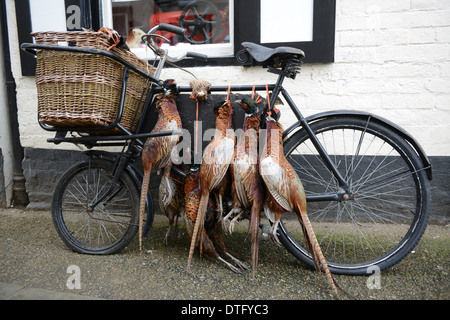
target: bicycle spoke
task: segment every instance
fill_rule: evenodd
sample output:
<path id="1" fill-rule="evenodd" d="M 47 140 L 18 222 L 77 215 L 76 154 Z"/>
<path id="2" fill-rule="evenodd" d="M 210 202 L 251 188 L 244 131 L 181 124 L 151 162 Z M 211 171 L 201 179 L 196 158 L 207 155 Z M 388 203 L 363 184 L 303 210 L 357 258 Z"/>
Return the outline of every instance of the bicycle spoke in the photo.
<path id="1" fill-rule="evenodd" d="M 354 204 L 362 209 L 362 212 L 365 212 L 372 221 L 372 222 L 377 228 L 378 233 L 382 234 L 383 242 L 390 243 L 389 247 L 385 247 L 376 237 L 372 236 L 373 239 L 377 245 L 381 248 L 382 252 L 387 252 L 393 248 L 398 242 L 398 238 L 405 235 L 400 233 L 394 236 L 397 237 L 394 239 L 391 234 L 387 232 L 387 229 L 382 226 L 379 226 L 379 224 L 386 225 L 387 222 L 389 224 L 400 225 L 393 221 L 385 218 L 377 214 L 372 211 L 373 208 L 369 208 L 359 203 Z M 377 223 L 376 219 L 380 219 L 380 223 Z"/>
<path id="2" fill-rule="evenodd" d="M 359 193 L 377 190 L 384 187 L 387 187 L 393 184 L 407 179 L 411 177 L 411 172 L 408 170 L 406 170 L 393 176 L 391 176 L 387 178 L 367 186 L 364 188 L 361 187 L 358 189 L 354 191 Z M 384 174 L 387 176 L 390 174 Z M 391 179 L 394 178 L 396 179 Z"/>
<path id="3" fill-rule="evenodd" d="M 305 162 L 310 166 L 308 168 L 307 168 L 303 166 L 292 157 L 291 156 L 290 160 L 294 161 L 294 169 L 298 169 L 297 171 L 302 181 L 306 181 L 316 183 L 327 187 L 326 190 L 328 190 L 328 186 L 330 186 L 333 181 L 332 178 L 330 181 L 326 181 L 316 169 L 316 167 L 311 165 L 307 159 L 302 155 L 300 155 Z M 312 172 L 310 172 L 306 169 L 312 168 Z M 312 180 L 308 180 L 304 177 L 310 178 Z"/>
<path id="4" fill-rule="evenodd" d="M 320 185 L 325 186 L 331 186 L 332 182 L 334 186 L 338 184 L 334 176 L 329 175 L 328 171 L 325 164 L 321 158 L 322 157 L 314 156 L 313 162 L 309 161 L 305 155 L 313 155 L 314 151 L 309 143 L 305 143 L 304 147 L 306 146 L 308 150 L 300 150 L 296 149 L 296 153 L 293 157 L 292 152 L 288 159 L 295 162 L 294 167 L 302 168 L 302 172 L 299 172 L 299 177 L 303 180 L 305 175 L 314 180 Z M 323 174 L 319 173 L 318 168 L 326 169 L 326 171 L 330 178 L 328 179 L 324 178 Z M 294 156 L 300 156 L 299 160 L 305 163 L 305 165 L 300 164 L 300 161 L 294 160 Z"/>

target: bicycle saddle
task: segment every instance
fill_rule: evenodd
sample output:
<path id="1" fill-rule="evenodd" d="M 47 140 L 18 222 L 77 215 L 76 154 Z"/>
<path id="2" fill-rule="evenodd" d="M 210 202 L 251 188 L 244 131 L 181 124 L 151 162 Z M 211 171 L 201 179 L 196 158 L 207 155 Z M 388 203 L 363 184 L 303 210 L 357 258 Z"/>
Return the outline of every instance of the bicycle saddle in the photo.
<path id="1" fill-rule="evenodd" d="M 304 59 L 305 55 L 303 51 L 299 49 L 290 47 L 278 47 L 273 49 L 257 44 L 250 42 L 243 42 L 242 44 L 248 52 L 256 61 L 261 63 L 267 61 L 277 55 L 289 54 L 296 55 L 299 60 Z"/>

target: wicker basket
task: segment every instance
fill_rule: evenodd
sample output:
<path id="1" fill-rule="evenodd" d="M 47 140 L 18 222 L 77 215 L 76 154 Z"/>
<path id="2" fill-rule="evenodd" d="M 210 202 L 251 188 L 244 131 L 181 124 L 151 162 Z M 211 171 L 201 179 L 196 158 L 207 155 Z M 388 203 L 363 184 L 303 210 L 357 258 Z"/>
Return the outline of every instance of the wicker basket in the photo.
<path id="1" fill-rule="evenodd" d="M 68 51 L 44 50 L 38 50 L 37 55 L 36 82 L 38 94 L 38 119 L 44 124 L 55 127 L 102 127 L 112 125 L 117 118 L 122 85 L 123 70 L 124 66 L 117 61 L 101 55 L 80 53 Z M 84 32 L 37 32 L 32 34 L 37 44 L 59 45 L 62 41 L 64 46 L 69 42 L 79 47 L 102 49 L 108 49 L 111 45 L 109 35 L 104 32 Z M 127 84 L 123 113 L 120 123 L 126 129 L 133 132 L 140 115 L 139 107 L 141 98 L 146 96 L 149 89 L 149 83 L 148 79 L 131 70 Z M 154 74 L 155 69 L 129 51 L 113 47 L 110 51 L 140 69 L 152 75 Z M 120 133 L 119 129 L 99 132 L 110 134 Z M 83 132 L 92 132 L 88 129 Z"/>

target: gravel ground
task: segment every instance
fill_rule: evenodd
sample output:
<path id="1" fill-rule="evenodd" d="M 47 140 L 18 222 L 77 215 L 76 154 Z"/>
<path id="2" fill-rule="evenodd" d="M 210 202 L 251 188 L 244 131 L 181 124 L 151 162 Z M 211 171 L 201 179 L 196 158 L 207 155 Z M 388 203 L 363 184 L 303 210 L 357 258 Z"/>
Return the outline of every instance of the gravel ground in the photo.
<path id="1" fill-rule="evenodd" d="M 282 247 L 278 247 L 268 241 L 260 241 L 259 267 L 256 278 L 252 280 L 250 271 L 238 275 L 232 272 L 219 262 L 206 258 L 194 257 L 192 267 L 195 276 L 185 273 L 189 246 L 184 234 L 179 238 L 172 234 L 167 248 L 162 241 L 167 225 L 166 217 L 157 216 L 149 237 L 144 240 L 145 252 L 139 254 L 137 237 L 129 247 L 117 254 L 106 256 L 93 256 L 74 253 L 64 244 L 55 231 L 49 212 L 14 209 L 0 209 L 0 282 L 22 284 L 26 286 L 87 295 L 108 299 L 189 299 L 228 300 L 255 299 L 280 300 L 307 299 L 320 300 L 337 299 L 332 293 L 324 276 L 310 269 L 298 261 Z M 447 301 L 450 297 L 449 275 L 450 243 L 449 226 L 429 225 L 423 238 L 414 251 L 399 264 L 381 273 L 381 289 L 371 289 L 367 288 L 367 277 L 335 275 L 335 279 L 343 289 L 357 299 L 370 300 L 438 299 Z M 239 230 L 226 239 L 228 246 L 239 253 L 249 256 L 251 240 L 244 230 Z M 67 270 L 70 265 L 79 266 L 81 273 L 81 288 L 70 290 L 65 284 L 70 275 Z"/>

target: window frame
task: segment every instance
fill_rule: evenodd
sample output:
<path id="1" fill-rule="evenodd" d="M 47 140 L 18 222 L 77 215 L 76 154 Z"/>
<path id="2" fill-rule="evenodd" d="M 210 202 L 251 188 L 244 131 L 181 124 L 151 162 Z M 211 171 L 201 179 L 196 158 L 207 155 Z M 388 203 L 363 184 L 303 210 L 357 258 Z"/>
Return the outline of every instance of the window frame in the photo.
<path id="1" fill-rule="evenodd" d="M 313 41 L 299 42 L 293 42 L 267 43 L 261 44 L 267 47 L 274 48 L 280 46 L 286 46 L 298 48 L 305 52 L 304 63 L 329 63 L 334 62 L 335 30 L 336 0 L 314 0 L 313 27 Z M 260 0 L 248 0 L 244 1 L 235 1 L 235 54 L 242 49 L 241 43 L 245 41 L 260 43 L 260 19 L 261 5 Z"/>

